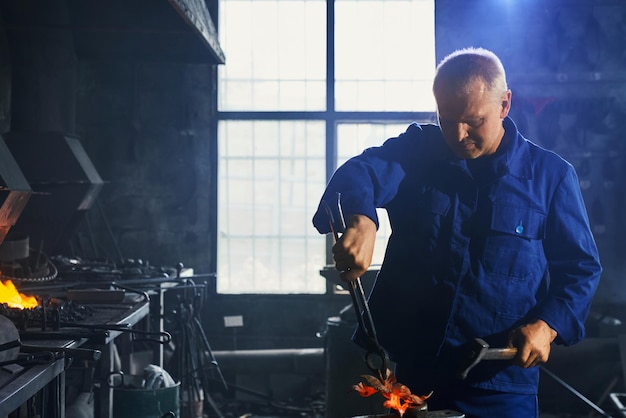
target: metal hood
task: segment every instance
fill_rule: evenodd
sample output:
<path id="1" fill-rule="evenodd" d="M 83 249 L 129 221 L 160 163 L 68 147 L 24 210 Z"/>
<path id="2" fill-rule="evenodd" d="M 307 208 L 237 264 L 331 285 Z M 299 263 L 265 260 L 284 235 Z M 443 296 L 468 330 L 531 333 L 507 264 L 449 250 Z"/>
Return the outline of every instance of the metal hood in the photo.
<path id="1" fill-rule="evenodd" d="M 96 170 L 77 137 L 56 132 L 9 132 L 4 134 L 6 146 L 10 152 L 33 191 L 33 195 L 14 225 L 13 231 L 28 236 L 32 246 L 52 255 L 65 250 L 87 212 L 93 205 L 104 183 Z"/>
<path id="2" fill-rule="evenodd" d="M 222 64 L 226 61 L 219 43 L 216 28 L 205 0 L 32 0 L 20 1 L 0 2 L 0 26 L 6 30 L 10 39 L 20 42 L 39 36 L 61 40 L 68 38 L 72 40 L 67 44 L 73 48 L 78 59 L 92 60 L 123 61 L 135 60 L 165 62 L 209 64 Z M 208 0 L 210 4 L 214 4 L 217 11 L 217 0 Z M 21 46 L 15 45 L 16 51 Z"/>
<path id="3" fill-rule="evenodd" d="M 223 64 L 225 60 L 224 54 L 219 44 L 216 29 L 206 4 L 204 0 L 113 0 L 100 1 L 67 0 L 67 6 L 73 32 L 76 51 L 78 58 L 95 59 L 118 58 L 122 59 L 137 58 L 148 60 L 175 62 Z"/>
<path id="4" fill-rule="evenodd" d="M 14 226 L 32 194 L 32 190 L 30 186 L 2 137 L 0 137 L 0 245 L 2 243 L 12 227 Z"/>

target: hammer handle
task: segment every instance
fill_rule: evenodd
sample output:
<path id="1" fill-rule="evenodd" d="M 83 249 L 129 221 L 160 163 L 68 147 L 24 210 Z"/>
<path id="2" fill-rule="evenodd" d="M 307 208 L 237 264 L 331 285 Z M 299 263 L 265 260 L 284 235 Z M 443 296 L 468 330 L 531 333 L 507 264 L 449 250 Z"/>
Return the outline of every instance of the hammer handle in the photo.
<path id="1" fill-rule="evenodd" d="M 482 357 L 483 360 L 504 360 L 513 359 L 517 353 L 517 349 L 513 347 L 508 347 L 506 348 L 490 348 L 486 349 L 484 354 Z"/>

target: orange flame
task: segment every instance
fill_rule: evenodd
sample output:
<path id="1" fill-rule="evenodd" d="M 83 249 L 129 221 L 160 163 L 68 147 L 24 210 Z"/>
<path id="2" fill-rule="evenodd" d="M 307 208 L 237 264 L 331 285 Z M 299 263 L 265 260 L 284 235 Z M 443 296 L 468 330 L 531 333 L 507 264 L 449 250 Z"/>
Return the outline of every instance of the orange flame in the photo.
<path id="1" fill-rule="evenodd" d="M 8 280 L 5 282 L 0 281 L 0 303 L 6 304 L 12 308 L 24 309 L 33 308 L 37 307 L 39 303 L 35 297 L 31 296 L 27 296 L 19 292 L 11 280 Z"/>
<path id="2" fill-rule="evenodd" d="M 387 400 L 382 404 L 387 408 L 396 410 L 401 418 L 410 406 L 418 407 L 423 406 L 428 398 L 432 395 L 432 391 L 429 395 L 418 395 L 412 394 L 409 388 L 402 384 L 397 382 L 396 378 L 391 371 L 387 369 L 384 376 L 380 372 L 378 378 L 370 375 L 362 375 L 366 383 L 360 382 L 352 388 L 358 392 L 361 397 L 368 397 L 379 391 Z"/>
<path id="3" fill-rule="evenodd" d="M 394 393 L 390 393 L 387 401 L 385 401 L 383 405 L 387 408 L 397 410 L 400 416 L 402 417 L 408 408 L 411 402 L 402 402 L 402 399 L 398 395 Z"/>

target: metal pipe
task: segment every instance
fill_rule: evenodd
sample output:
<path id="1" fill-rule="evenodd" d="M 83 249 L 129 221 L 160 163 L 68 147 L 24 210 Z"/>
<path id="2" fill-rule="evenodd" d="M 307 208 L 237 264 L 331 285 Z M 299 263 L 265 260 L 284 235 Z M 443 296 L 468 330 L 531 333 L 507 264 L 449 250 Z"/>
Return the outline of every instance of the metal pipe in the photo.
<path id="1" fill-rule="evenodd" d="M 268 370 L 275 372 L 317 373 L 324 372 L 325 368 L 324 348 L 303 348 L 301 349 L 269 349 L 245 350 L 213 351 L 213 355 L 219 363 L 220 367 L 224 369 L 239 371 Z"/>

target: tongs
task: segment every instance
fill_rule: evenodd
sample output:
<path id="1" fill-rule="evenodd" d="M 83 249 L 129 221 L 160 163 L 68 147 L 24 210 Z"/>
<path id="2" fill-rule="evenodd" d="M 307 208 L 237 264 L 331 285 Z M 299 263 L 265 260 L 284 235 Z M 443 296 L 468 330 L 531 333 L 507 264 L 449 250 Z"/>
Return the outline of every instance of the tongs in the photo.
<path id="1" fill-rule="evenodd" d="M 387 376 L 389 358 L 387 352 L 379 343 L 372 317 L 363 288 L 360 277 L 357 277 L 354 281 L 350 281 L 348 287 L 354 309 L 360 329 L 365 336 L 366 351 L 365 356 L 365 365 L 373 372 L 383 378 Z M 340 239 L 340 233 L 345 232 L 346 225 L 341 203 L 341 193 L 337 193 L 336 207 L 337 211 L 339 224 L 336 223 L 332 210 L 326 201 L 322 199 L 322 203 L 327 214 L 331 231 L 334 237 L 335 243 Z"/>

